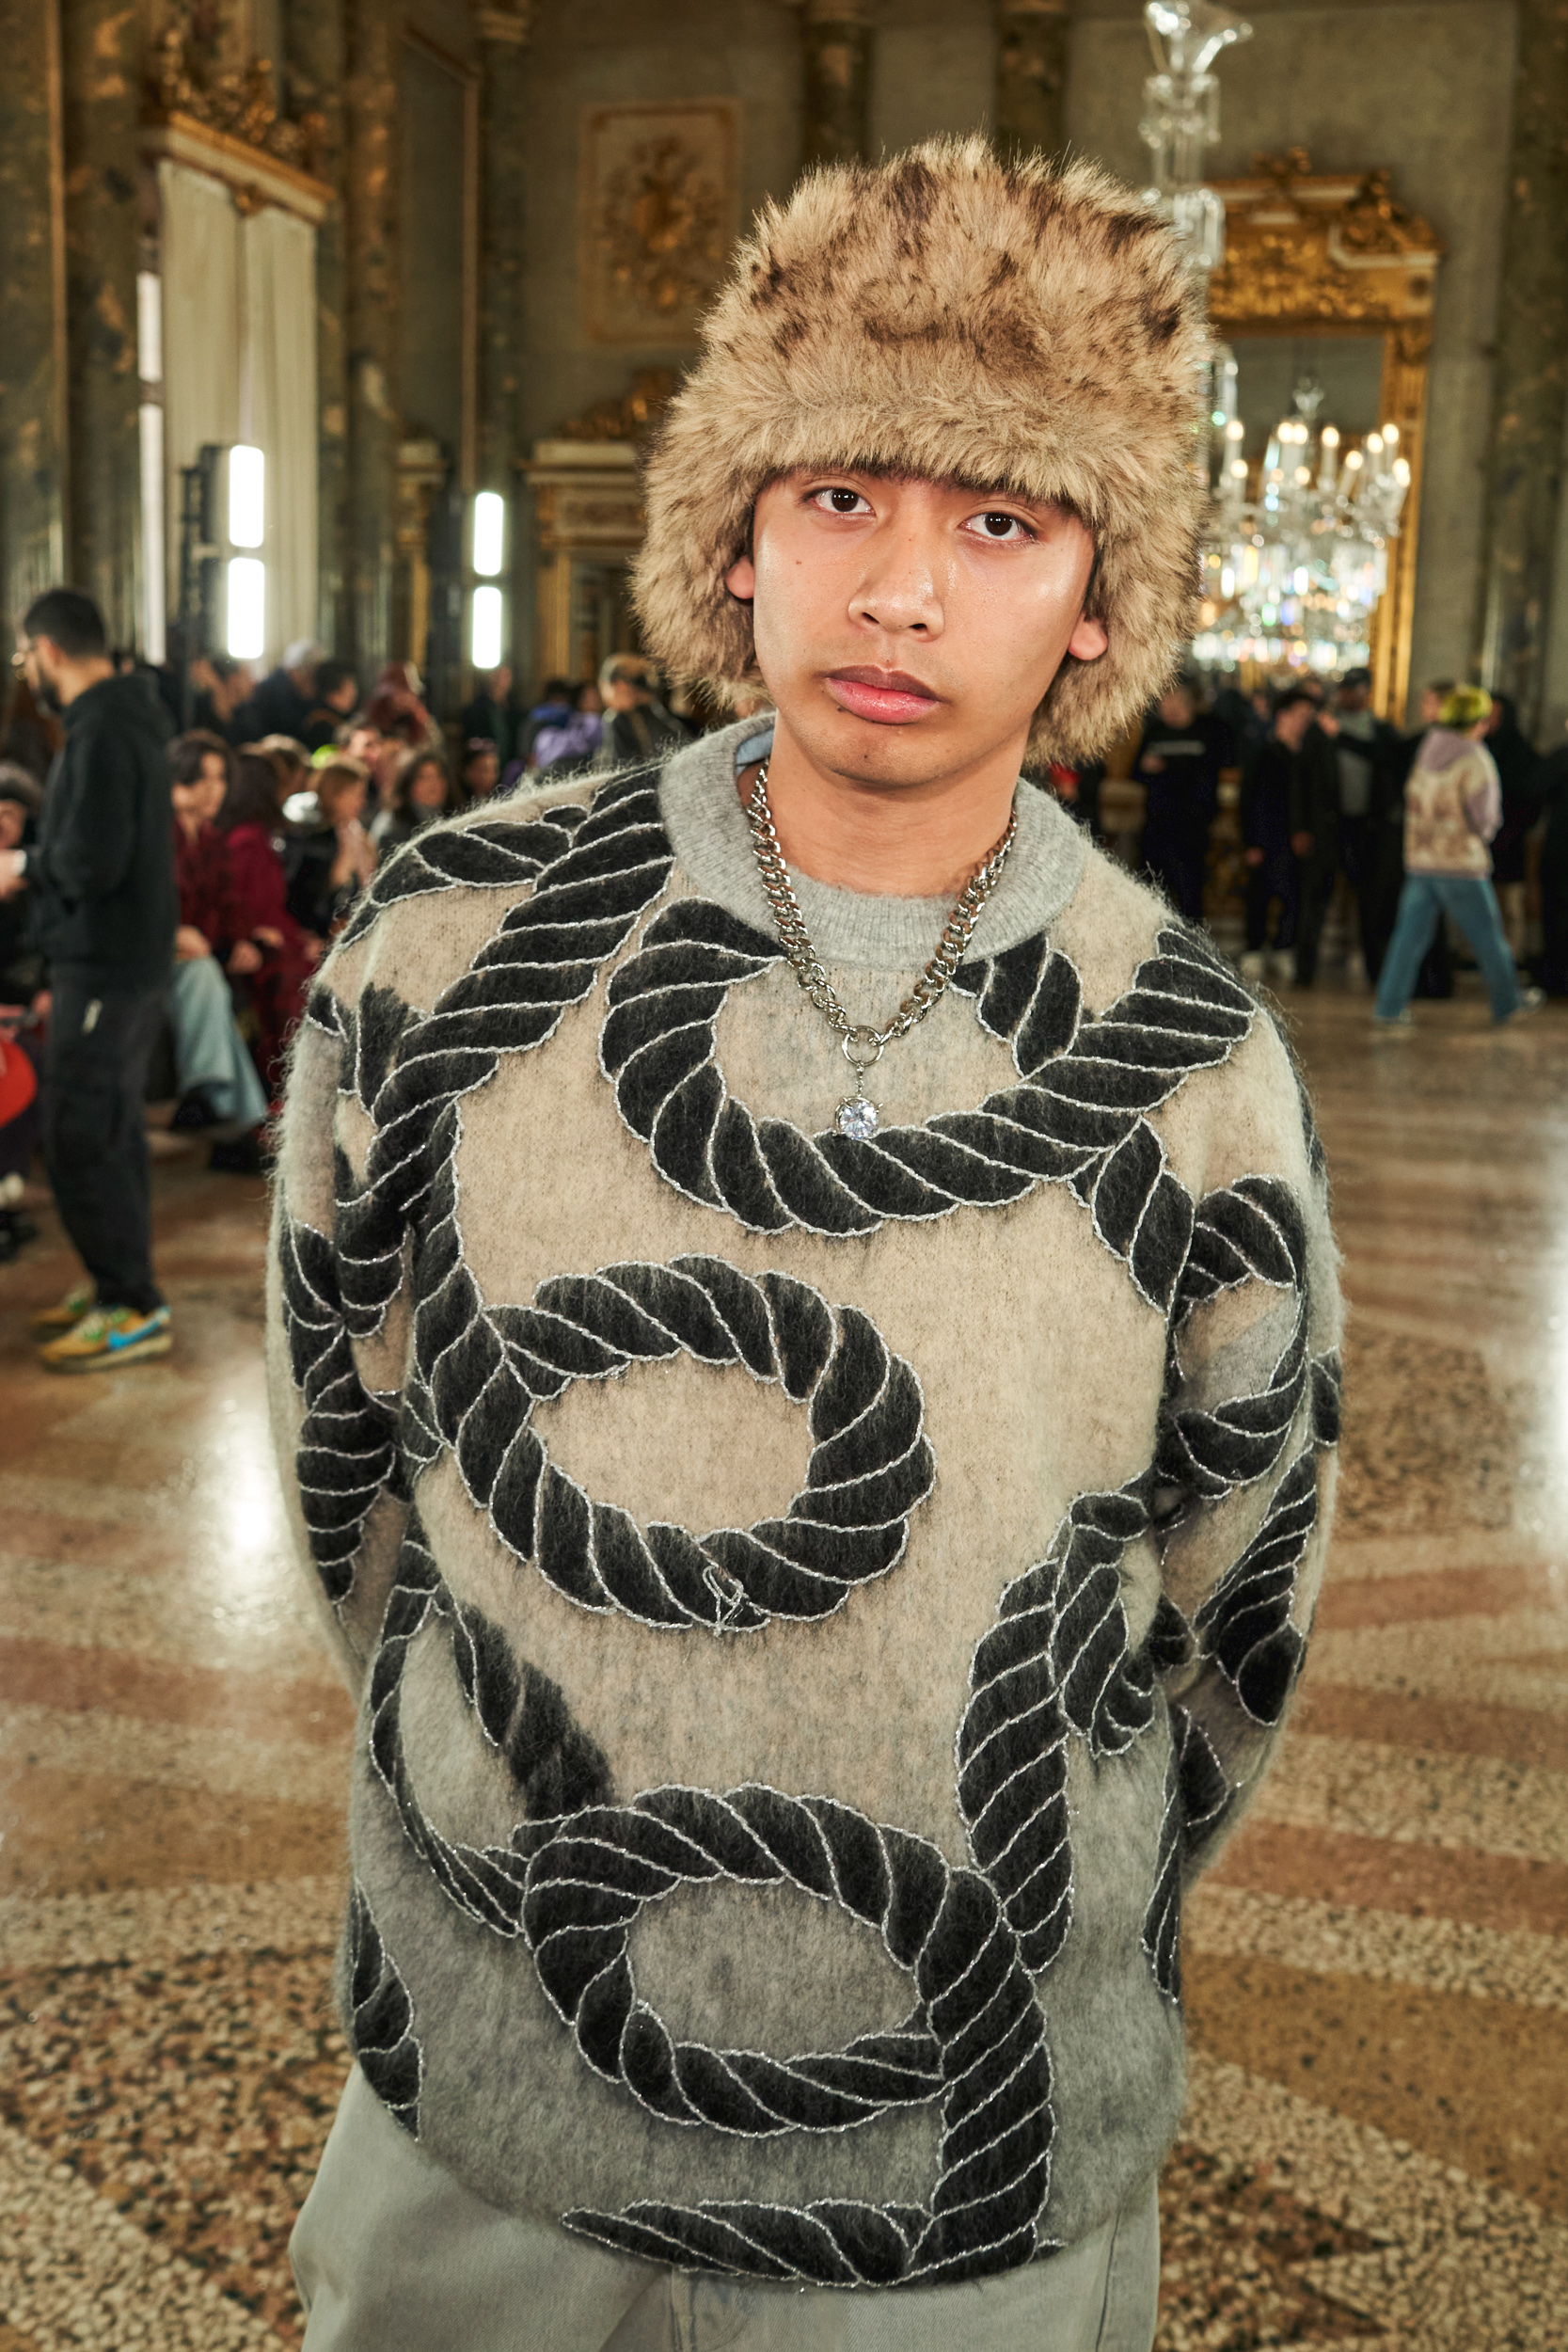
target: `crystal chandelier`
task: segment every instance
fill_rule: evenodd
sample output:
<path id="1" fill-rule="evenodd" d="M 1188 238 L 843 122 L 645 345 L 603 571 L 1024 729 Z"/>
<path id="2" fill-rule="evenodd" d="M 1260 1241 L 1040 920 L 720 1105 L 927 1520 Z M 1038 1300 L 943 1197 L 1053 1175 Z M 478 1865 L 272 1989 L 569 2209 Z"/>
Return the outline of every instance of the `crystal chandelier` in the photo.
<path id="1" fill-rule="evenodd" d="M 1214 504 L 1203 550 L 1203 626 L 1193 651 L 1202 660 L 1304 663 L 1322 670 L 1367 662 L 1374 615 L 1387 580 L 1388 557 L 1410 482 L 1410 467 L 1399 450 L 1399 427 L 1388 423 L 1354 447 L 1332 423 L 1317 424 L 1323 388 L 1308 378 L 1292 394 L 1293 416 L 1277 423 L 1262 459 L 1256 493 L 1249 496 L 1250 469 L 1241 447 L 1245 430 L 1234 413 L 1235 362 L 1230 359 L 1228 413 L 1223 362 L 1216 363 L 1216 401 L 1212 415 L 1218 445 Z"/>
<path id="2" fill-rule="evenodd" d="M 1148 0 L 1143 12 L 1158 71 L 1145 80 L 1139 133 L 1150 153 L 1151 184 L 1143 191 L 1144 200 L 1175 227 L 1195 266 L 1206 275 L 1224 259 L 1225 208 L 1217 192 L 1203 183 L 1204 158 L 1217 138 L 1219 127 L 1219 81 L 1211 68 L 1226 48 L 1251 38 L 1251 25 L 1229 9 L 1201 0 Z"/>

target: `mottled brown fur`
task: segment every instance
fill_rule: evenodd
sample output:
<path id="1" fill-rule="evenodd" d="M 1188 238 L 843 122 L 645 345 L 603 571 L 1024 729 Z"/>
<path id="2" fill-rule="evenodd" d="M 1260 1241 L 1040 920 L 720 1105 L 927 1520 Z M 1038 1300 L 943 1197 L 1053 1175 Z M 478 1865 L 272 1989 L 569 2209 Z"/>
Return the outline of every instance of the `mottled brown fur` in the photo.
<path id="1" fill-rule="evenodd" d="M 750 607 L 730 595 L 723 576 L 746 544 L 762 485 L 802 466 L 832 465 L 991 485 L 1061 502 L 1093 530 L 1097 553 L 1088 608 L 1106 623 L 1110 650 L 1097 662 L 1066 661 L 1038 707 L 1030 747 L 1035 757 L 1090 756 L 1132 724 L 1167 679 L 1194 621 L 1201 487 L 1193 471 L 1204 336 L 1200 301 L 1176 240 L 1133 193 L 1090 165 L 1002 164 L 983 139 L 932 142 L 885 165 L 819 170 L 762 214 L 707 323 L 704 356 L 669 411 L 648 471 L 648 533 L 637 573 L 637 601 L 649 648 L 677 673 L 726 691 L 757 686 Z"/>

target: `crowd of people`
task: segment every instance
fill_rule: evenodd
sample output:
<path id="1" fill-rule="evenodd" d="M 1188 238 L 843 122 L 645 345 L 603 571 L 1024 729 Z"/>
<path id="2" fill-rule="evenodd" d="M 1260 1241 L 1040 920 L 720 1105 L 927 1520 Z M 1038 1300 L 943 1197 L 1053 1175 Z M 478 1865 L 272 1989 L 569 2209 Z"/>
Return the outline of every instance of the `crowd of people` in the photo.
<path id="1" fill-rule="evenodd" d="M 353 668 L 301 642 L 261 681 L 226 656 L 154 670 L 112 652 L 97 607 L 78 591 L 54 590 L 28 609 L 14 659 L 22 707 L 9 738 L 47 768 L 47 785 L 21 760 L 0 761 L 0 1262 L 13 1257 L 36 1231 L 24 1207 L 29 1168 L 40 1143 L 55 1200 L 87 1278 L 35 1324 L 43 1360 L 55 1370 L 84 1370 L 167 1353 L 170 1314 L 151 1272 L 145 1105 L 150 1094 L 172 1096 L 171 1130 L 204 1140 L 216 1170 L 258 1173 L 310 976 L 383 861 L 436 818 L 484 803 L 531 771 L 546 778 L 645 754 L 691 731 L 664 706 L 652 667 L 633 655 L 613 656 L 591 684 L 551 678 L 532 707 L 521 707 L 509 670 L 494 673 L 464 713 L 456 762 L 408 664 L 389 664 L 364 696 Z"/>
<path id="2" fill-rule="evenodd" d="M 1354 913 L 1349 976 L 1376 989 L 1374 1020 L 1406 1026 L 1411 994 L 1450 995 L 1454 984 L 1448 917 L 1465 937 L 1486 981 L 1494 1019 L 1511 1019 L 1568 990 L 1568 746 L 1544 759 L 1523 735 L 1509 698 L 1447 679 L 1423 690 L 1418 727 L 1406 735 L 1373 713 L 1370 670 L 1351 667 L 1337 682 L 1296 676 L 1247 694 L 1228 683 L 1208 699 L 1197 677 L 1182 677 L 1160 700 L 1144 727 L 1132 771 L 1146 792 L 1143 866 L 1184 916 L 1201 920 L 1223 771 L 1240 771 L 1240 833 L 1244 865 L 1244 977 L 1313 987 L 1324 926 L 1342 875 Z M 1526 928 L 1526 872 L 1531 835 L 1538 841 L 1542 938 L 1532 952 Z"/>
<path id="3" fill-rule="evenodd" d="M 223 656 L 154 672 L 110 652 L 97 609 L 77 591 L 53 590 L 33 604 L 18 636 L 19 697 L 8 741 L 35 758 L 0 760 L 0 1262 L 33 1236 L 23 1196 L 38 1148 L 87 1278 L 36 1327 L 46 1362 L 80 1370 L 166 1352 L 170 1319 L 150 1265 L 146 1097 L 171 1095 L 173 1130 L 203 1137 L 215 1169 L 258 1172 L 310 977 L 378 866 L 427 824 L 509 790 L 527 773 L 546 780 L 660 755 L 697 730 L 662 699 L 656 672 L 641 656 L 615 654 L 588 683 L 552 676 L 526 706 L 507 667 L 489 675 L 461 714 L 456 761 L 409 664 L 389 664 L 365 693 L 353 668 L 301 642 L 261 680 Z M 1201 921 L 1223 774 L 1239 771 L 1245 907 L 1244 976 L 1313 985 L 1325 918 L 1342 873 L 1356 912 L 1355 962 L 1377 990 L 1374 1019 L 1403 1026 L 1411 994 L 1452 992 L 1449 917 L 1470 944 L 1499 1021 L 1568 989 L 1568 748 L 1541 760 L 1504 699 L 1446 680 L 1425 691 L 1419 729 L 1404 736 L 1372 713 L 1370 673 L 1354 668 L 1333 685 L 1298 677 L 1251 694 L 1179 678 L 1149 711 L 1132 768 L 1146 793 L 1142 865 L 1183 916 Z M 1038 779 L 1098 830 L 1101 767 L 1055 767 Z M 1543 928 L 1535 987 L 1524 985 L 1526 849 L 1537 834 Z"/>

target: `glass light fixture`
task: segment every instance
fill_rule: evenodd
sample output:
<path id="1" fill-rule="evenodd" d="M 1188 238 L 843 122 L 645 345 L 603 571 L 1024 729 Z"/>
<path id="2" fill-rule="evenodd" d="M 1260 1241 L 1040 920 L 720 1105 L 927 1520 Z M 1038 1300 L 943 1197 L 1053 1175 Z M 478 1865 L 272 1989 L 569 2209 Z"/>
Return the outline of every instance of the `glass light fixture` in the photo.
<path id="1" fill-rule="evenodd" d="M 504 559 L 505 501 L 498 492 L 486 491 L 475 496 L 473 511 L 473 570 L 482 577 L 492 578 L 501 573 Z"/>
<path id="2" fill-rule="evenodd" d="M 1219 82 L 1211 68 L 1227 47 L 1251 38 L 1251 25 L 1233 11 L 1203 0 L 1148 0 L 1143 14 L 1158 71 L 1145 80 L 1139 133 L 1150 153 L 1151 183 L 1143 192 L 1145 201 L 1174 226 L 1194 266 L 1206 275 L 1224 259 L 1225 206 L 1216 191 L 1203 184 L 1204 160 L 1219 131 Z M 1211 408 L 1223 411 L 1215 422 L 1224 424 L 1224 402 L 1215 399 Z"/>
<path id="3" fill-rule="evenodd" d="M 263 544 L 265 529 L 265 458 L 261 447 L 238 443 L 230 449 L 228 483 L 228 539 L 231 546 L 244 548 L 260 548 Z"/>
<path id="4" fill-rule="evenodd" d="M 227 650 L 231 659 L 252 660 L 261 658 L 265 644 L 265 596 L 266 567 L 261 560 L 252 556 L 230 557 L 227 565 L 226 629 Z"/>
<path id="5" fill-rule="evenodd" d="M 473 592 L 470 629 L 470 660 L 475 669 L 486 672 L 498 668 L 501 661 L 502 622 L 502 593 L 498 587 L 482 585 Z"/>

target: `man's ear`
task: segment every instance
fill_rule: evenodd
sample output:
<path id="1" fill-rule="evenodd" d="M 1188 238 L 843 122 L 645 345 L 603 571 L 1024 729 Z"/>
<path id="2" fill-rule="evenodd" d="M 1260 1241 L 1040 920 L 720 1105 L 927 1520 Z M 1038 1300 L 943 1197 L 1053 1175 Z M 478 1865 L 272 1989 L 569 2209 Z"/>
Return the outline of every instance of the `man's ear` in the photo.
<path id="1" fill-rule="evenodd" d="M 731 566 L 725 574 L 725 583 L 730 593 L 739 601 L 751 601 L 754 598 L 756 580 L 755 564 L 749 548 Z"/>
<path id="2" fill-rule="evenodd" d="M 1104 655 L 1108 648 L 1108 634 L 1103 621 L 1081 612 L 1068 642 L 1067 653 L 1080 660 L 1092 660 Z"/>

